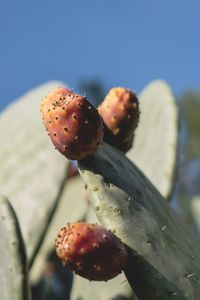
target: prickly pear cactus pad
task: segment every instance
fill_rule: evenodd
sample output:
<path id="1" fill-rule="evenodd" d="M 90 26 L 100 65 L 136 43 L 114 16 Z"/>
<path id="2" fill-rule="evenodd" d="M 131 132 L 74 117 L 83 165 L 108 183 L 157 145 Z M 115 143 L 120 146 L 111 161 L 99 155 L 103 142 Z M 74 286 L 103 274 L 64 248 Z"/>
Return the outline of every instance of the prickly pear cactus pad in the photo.
<path id="1" fill-rule="evenodd" d="M 28 278 L 27 269 L 26 253 L 25 252 L 24 244 L 18 222 L 14 212 L 11 206 L 8 201 L 4 198 L 0 196 L 0 235 L 1 239 L 0 246 L 0 299 L 5 300 L 26 300 L 30 299 L 29 296 Z"/>
<path id="2" fill-rule="evenodd" d="M 2 129 L 0 135 L 1 142 L 0 153 L 0 163 L 1 167 L 0 178 L 0 190 L 2 194 L 9 198 L 16 212 L 20 225 L 27 249 L 27 254 L 30 263 L 32 261 L 41 240 L 44 232 L 61 193 L 65 181 L 65 177 L 68 161 L 55 150 L 50 141 L 41 121 L 39 109 L 41 98 L 47 93 L 56 87 L 64 84 L 59 82 L 52 82 L 43 85 L 29 92 L 12 104 L 4 111 L 0 115 L 0 126 Z"/>
<path id="3" fill-rule="evenodd" d="M 200 259 L 198 250 L 185 234 L 178 221 L 174 217 L 169 205 L 155 188 L 139 169 L 125 157 L 123 153 L 106 144 L 104 144 L 93 157 L 79 162 L 80 173 L 87 187 L 93 206 L 102 225 L 111 230 L 126 244 L 129 250 L 129 258 L 125 270 L 125 274 L 130 284 L 134 289 L 139 299 L 182 299 L 193 300 L 200 299 L 200 291 L 199 287 L 200 273 Z"/>
<path id="4" fill-rule="evenodd" d="M 158 80 L 151 83 L 141 92 L 139 96 L 140 118 L 138 127 L 135 133 L 133 148 L 126 154 L 144 173 L 156 187 L 163 197 L 167 199 L 170 195 L 174 184 L 174 175 L 176 166 L 178 133 L 178 111 L 175 99 L 169 86 L 165 81 Z"/>

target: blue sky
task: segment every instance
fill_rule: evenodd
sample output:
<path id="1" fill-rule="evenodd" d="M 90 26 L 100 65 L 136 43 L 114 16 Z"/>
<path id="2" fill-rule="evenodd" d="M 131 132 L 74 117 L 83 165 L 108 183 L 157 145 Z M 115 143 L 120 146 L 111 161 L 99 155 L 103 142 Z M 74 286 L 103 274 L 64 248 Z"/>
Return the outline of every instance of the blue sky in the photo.
<path id="1" fill-rule="evenodd" d="M 200 85 L 200 1 L 188 0 L 149 1 L 139 0 L 103 0 L 99 1 L 85 0 L 36 0 L 32 1 L 24 0 L 13 1 L 9 0 L 0 0 L 0 88 L 1 92 L 0 103 L 0 109 L 29 89 L 49 80 L 58 79 L 63 80 L 68 83 L 70 87 L 77 89 L 80 80 L 100 79 L 107 90 L 114 86 L 125 86 L 139 91 L 150 81 L 157 78 L 166 79 L 171 85 L 175 93 L 179 95 L 186 89 L 199 89 Z"/>

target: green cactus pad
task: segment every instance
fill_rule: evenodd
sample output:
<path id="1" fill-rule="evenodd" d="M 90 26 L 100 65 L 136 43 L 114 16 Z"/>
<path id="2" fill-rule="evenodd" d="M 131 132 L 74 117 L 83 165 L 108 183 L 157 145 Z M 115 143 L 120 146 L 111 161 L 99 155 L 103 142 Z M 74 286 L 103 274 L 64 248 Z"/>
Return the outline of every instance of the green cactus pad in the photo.
<path id="1" fill-rule="evenodd" d="M 2 129 L 0 135 L 1 142 L 0 153 L 0 162 L 1 166 L 0 179 L 0 190 L 2 194 L 9 198 L 11 203 L 14 208 L 18 218 L 27 250 L 27 254 L 30 265 L 31 264 L 39 246 L 54 209 L 60 196 L 65 180 L 67 169 L 67 160 L 63 157 L 54 149 L 42 123 L 40 115 L 40 100 L 54 88 L 64 84 L 59 82 L 51 82 L 34 89 L 26 94 L 8 107 L 0 116 L 0 126 Z"/>
<path id="2" fill-rule="evenodd" d="M 167 203 L 156 189 L 138 168 L 125 157 L 124 154 L 108 145 L 104 144 L 94 156 L 89 159 L 79 162 L 80 173 L 88 189 L 93 206 L 100 221 L 107 229 L 111 229 L 128 247 L 130 256 L 125 270 L 125 274 L 130 284 L 134 289 L 139 299 L 182 299 L 193 300 L 200 299 L 200 291 L 199 287 L 200 273 L 200 261 L 199 252 L 185 234 L 178 221 Z"/>
<path id="3" fill-rule="evenodd" d="M 178 126 L 178 111 L 175 99 L 169 86 L 165 81 L 157 80 L 149 84 L 139 95 L 140 115 L 140 119 L 138 127 L 135 134 L 133 147 L 127 154 L 128 158 L 136 164 L 155 186 L 164 198 L 169 198 L 174 185 L 174 176 L 176 168 L 177 156 Z"/>
<path id="4" fill-rule="evenodd" d="M 0 196 L 0 235 L 1 239 L 0 246 L 0 299 L 5 300 L 26 300 L 30 299 L 30 293 L 28 283 L 27 265 L 25 249 L 19 225 L 14 211 L 8 201 L 4 198 Z"/>

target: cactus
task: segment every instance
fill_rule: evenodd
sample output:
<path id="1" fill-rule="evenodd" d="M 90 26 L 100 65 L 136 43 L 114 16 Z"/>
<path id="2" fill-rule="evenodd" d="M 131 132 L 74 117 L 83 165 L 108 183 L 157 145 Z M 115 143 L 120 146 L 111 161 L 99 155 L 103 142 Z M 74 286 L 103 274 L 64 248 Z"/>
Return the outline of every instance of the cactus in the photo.
<path id="1" fill-rule="evenodd" d="M 54 150 L 43 128 L 39 113 L 40 99 L 48 92 L 62 83 L 59 82 L 53 82 L 42 86 L 24 95 L 22 99 L 14 103 L 3 112 L 0 116 L 0 126 L 5 129 L 1 131 L 0 136 L 3 142 L 0 148 L 0 161 L 1 165 L 0 182 L 0 193 L 8 197 L 18 217 L 23 236 L 26 246 L 29 264 L 30 266 L 33 262 L 45 233 L 48 224 L 61 195 L 66 181 L 67 169 L 68 162 Z M 55 171 L 58 167 L 59 171 Z"/>
<path id="2" fill-rule="evenodd" d="M 199 255 L 194 246 L 185 235 L 168 204 L 161 196 L 168 199 L 173 187 L 177 145 L 177 113 L 172 94 L 164 82 L 158 81 L 153 83 L 139 96 L 140 102 L 141 120 L 135 134 L 134 147 L 128 152 L 127 157 L 123 153 L 104 143 L 95 155 L 79 162 L 80 172 L 86 186 L 91 201 L 100 223 L 108 229 L 113 230 L 126 246 L 129 254 L 128 263 L 124 269 L 125 279 L 124 275 L 120 275 L 107 283 L 87 283 L 84 279 L 76 278 L 72 293 L 72 299 L 93 299 L 94 293 L 97 299 L 135 299 L 134 295 L 130 290 L 130 286 L 135 291 L 139 299 L 198 299 L 200 295 L 198 291 L 199 269 Z M 41 98 L 61 83 L 55 83 L 35 90 L 32 94 L 25 95 L 25 99 L 14 104 L 0 116 L 0 123 L 6 130 L 0 134 L 5 142 L 0 150 L 2 167 L 0 178 L 1 193 L 9 197 L 19 219 L 23 237 L 25 241 L 31 272 L 34 278 L 34 267 L 39 278 L 39 271 L 53 243 L 52 234 L 55 230 L 60 213 L 64 216 L 64 211 L 73 199 L 66 199 L 67 203 L 63 204 L 66 193 L 67 162 L 55 151 L 46 136 L 39 118 L 39 102 Z M 68 221 L 83 220 L 86 209 L 86 205 L 79 211 L 79 203 L 73 210 L 72 216 L 66 214 L 66 221 L 62 215 L 63 225 Z M 10 135 L 15 147 L 9 148 Z M 151 119 L 146 113 L 151 106 Z M 18 117 L 14 125 L 11 121 L 17 115 Z M 31 144 L 24 142 L 31 136 Z M 158 143 L 161 135 L 163 143 Z M 16 129 L 20 134 L 15 136 Z M 135 164 L 142 170 L 144 174 L 137 168 Z M 27 215 L 28 207 L 31 213 Z M 155 187 L 150 182 L 146 176 L 151 180 Z M 10 294 L 8 300 L 13 299 Z M 70 185 L 71 180 L 67 180 Z M 69 218 L 73 216 L 74 220 Z"/>
<path id="3" fill-rule="evenodd" d="M 134 143 L 134 147 L 127 153 L 127 157 L 139 167 L 155 186 L 164 198 L 170 199 L 169 198 L 173 190 L 175 180 L 177 158 L 178 136 L 178 115 L 177 106 L 174 97 L 170 88 L 165 81 L 157 80 L 151 83 L 139 94 L 140 113 L 141 111 L 138 127 L 135 134 Z"/>
<path id="4" fill-rule="evenodd" d="M 7 199 L 0 197 L 0 234 L 1 238 L 0 247 L 0 288 L 1 286 L 0 295 L 1 300 L 30 300 L 30 291 L 28 281 L 28 273 L 27 266 L 26 253 L 23 240 L 18 222 L 14 211 Z"/>
<path id="5" fill-rule="evenodd" d="M 174 97 L 169 87 L 165 81 L 157 80 L 147 86 L 139 95 L 140 111 L 140 120 L 135 133 L 133 148 L 127 153 L 128 158 L 141 168 L 145 174 L 154 184 L 163 197 L 167 199 L 172 192 L 175 180 L 176 160 L 177 153 L 178 119 L 178 113 Z M 92 282 L 90 285 L 90 291 L 87 290 L 88 282 L 80 277 L 75 279 L 75 283 L 73 286 L 72 295 L 79 296 L 81 290 L 81 297 L 86 300 L 93 299 L 92 295 L 96 295 L 97 298 L 102 299 L 102 289 L 105 290 L 106 299 L 111 299 L 120 295 L 124 296 L 128 299 L 135 299 L 136 297 L 127 286 L 125 276 L 121 275 L 120 278 L 113 279 L 111 285 L 100 283 L 102 284 Z M 89 218 L 86 219 L 92 222 L 97 222 L 92 209 L 89 209 Z M 165 122 L 169 122 L 170 130 L 165 124 Z M 165 163 L 164 157 L 166 156 L 168 163 Z M 162 145 L 159 141 L 159 135 L 162 140 Z M 116 285 L 114 294 L 113 285 Z M 151 111 L 151 119 L 149 116 L 149 111 Z M 156 147 L 160 149 L 160 151 L 156 151 Z M 118 285 L 119 281 L 124 284 Z M 168 176 L 166 176 L 166 171 L 168 171 Z M 158 119 L 160 120 L 158 127 Z M 156 155 L 152 155 L 155 151 Z"/>
<path id="6" fill-rule="evenodd" d="M 125 273 L 130 284 L 134 289 L 139 299 L 171 299 L 172 295 L 176 299 L 198 299 L 200 294 L 197 283 L 200 278 L 199 253 L 192 243 L 185 235 L 178 221 L 174 217 L 170 208 L 159 193 L 138 168 L 132 163 L 120 152 L 105 143 L 95 156 L 89 159 L 79 162 L 79 165 L 83 179 L 88 188 L 94 208 L 100 221 L 107 229 L 111 229 L 128 247 L 130 256 Z"/>

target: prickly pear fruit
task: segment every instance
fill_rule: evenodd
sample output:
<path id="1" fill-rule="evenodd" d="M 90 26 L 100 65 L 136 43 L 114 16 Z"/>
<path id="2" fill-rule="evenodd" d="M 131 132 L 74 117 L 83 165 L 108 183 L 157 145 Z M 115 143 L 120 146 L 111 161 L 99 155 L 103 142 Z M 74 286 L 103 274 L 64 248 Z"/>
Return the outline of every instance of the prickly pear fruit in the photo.
<path id="1" fill-rule="evenodd" d="M 138 123 L 139 117 L 139 105 L 138 100 L 134 92 L 126 88 L 118 87 L 110 90 L 108 94 L 104 100 L 100 105 L 98 109 L 101 116 L 104 122 L 105 131 L 104 140 L 116 147 L 124 152 L 128 151 L 132 146 L 134 134 L 134 131 Z"/>
<path id="2" fill-rule="evenodd" d="M 90 280 L 106 281 L 118 275 L 124 267 L 127 259 L 127 251 L 125 245 L 109 230 L 107 230 L 99 224 L 80 223 L 69 223 L 59 231 L 56 241 L 56 250 L 57 254 L 66 266 L 79 275 Z"/>
<path id="3" fill-rule="evenodd" d="M 78 160 L 85 158 L 96 152 L 103 139 L 103 126 L 101 118 L 96 109 L 85 97 L 75 93 L 72 91 L 63 87 L 59 87 L 53 91 L 46 97 L 43 98 L 41 105 L 41 112 L 44 124 L 56 149 L 69 159 Z"/>

